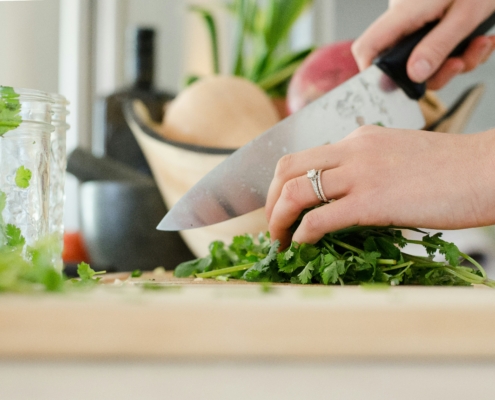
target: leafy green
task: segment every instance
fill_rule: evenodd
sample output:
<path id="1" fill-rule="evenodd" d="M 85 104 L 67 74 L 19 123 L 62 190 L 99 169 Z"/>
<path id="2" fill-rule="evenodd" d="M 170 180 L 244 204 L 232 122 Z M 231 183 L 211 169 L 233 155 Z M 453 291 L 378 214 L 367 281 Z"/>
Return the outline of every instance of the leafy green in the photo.
<path id="1" fill-rule="evenodd" d="M 195 275 L 206 279 L 219 276 L 261 282 L 285 282 L 306 284 L 315 283 L 327 285 L 331 284 L 406 285 L 432 285 L 465 286 L 479 283 L 495 288 L 495 281 L 488 279 L 484 270 L 475 260 L 460 251 L 455 244 L 443 240 L 440 232 L 433 235 L 424 233 L 422 240 L 407 239 L 403 234 L 404 229 L 422 232 L 415 228 L 381 227 L 362 227 L 356 226 L 325 235 L 317 244 L 299 244 L 294 242 L 284 251 L 278 252 L 279 242 L 270 243 L 269 235 L 260 235 L 257 243 L 250 234 L 234 238 L 230 247 L 218 241 L 210 247 L 210 254 L 206 257 L 184 263 L 176 269 L 175 275 L 182 277 Z M 420 245 L 427 250 L 428 256 L 415 256 L 401 251 L 408 244 Z M 461 259 L 471 263 L 470 267 L 461 266 Z M 445 261 L 437 261 L 434 256 L 445 256 Z M 212 259 L 218 260 L 213 266 Z"/>
<path id="2" fill-rule="evenodd" d="M 91 280 L 96 273 L 90 266 L 90 265 L 84 262 L 83 262 L 78 265 L 78 267 L 77 272 L 81 280 Z"/>
<path id="3" fill-rule="evenodd" d="M 24 189 L 29 187 L 30 181 L 32 177 L 32 171 L 28 169 L 23 166 L 22 166 L 17 169 L 15 178 L 15 182 L 18 187 Z"/>
<path id="4" fill-rule="evenodd" d="M 11 247 L 22 246 L 25 244 L 25 238 L 22 236 L 21 231 L 19 228 L 12 224 L 7 224 L 5 228 L 5 235 L 7 238 L 7 245 Z"/>
<path id="5" fill-rule="evenodd" d="M 21 124 L 22 120 L 21 116 L 19 115 L 21 110 L 21 104 L 19 100 L 19 96 L 12 87 L 0 86 L 0 136 L 4 135 L 7 132 L 16 128 Z"/>
<path id="6" fill-rule="evenodd" d="M 174 275 L 179 278 L 183 277 L 187 277 L 192 275 L 195 273 L 200 273 L 205 271 L 205 269 L 211 265 L 212 259 L 211 257 L 202 258 L 182 263 L 175 268 Z"/>
<path id="7" fill-rule="evenodd" d="M 13 225 L 9 225 L 5 228 L 11 235 L 8 243 L 0 247 L 0 292 L 19 292 L 26 293 L 43 291 L 58 292 L 65 290 L 65 279 L 63 275 L 55 269 L 52 263 L 53 245 L 59 245 L 50 238 L 46 238 L 39 241 L 34 247 L 24 246 L 25 242 L 18 228 Z"/>
<path id="8" fill-rule="evenodd" d="M 212 13 L 204 7 L 196 6 L 191 6 L 190 10 L 195 12 L 202 16 L 206 25 L 207 26 L 210 38 L 213 57 L 213 70 L 215 74 L 220 74 L 220 58 L 219 51 L 218 36 L 216 24 L 215 20 Z"/>
<path id="9" fill-rule="evenodd" d="M 96 272 L 86 263 L 79 264 L 78 268 L 79 280 L 69 280 L 54 266 L 53 257 L 59 250 L 59 242 L 56 235 L 49 235 L 39 240 L 33 246 L 27 245 L 21 229 L 13 224 L 5 224 L 2 215 L 8 198 L 4 192 L 0 190 L 0 292 L 13 292 L 30 293 L 43 291 L 52 292 L 63 292 L 71 289 L 94 286 L 100 279 L 95 276 L 105 272 Z"/>
<path id="10" fill-rule="evenodd" d="M 269 94 L 273 96 L 285 97 L 291 76 L 313 49 L 313 47 L 299 51 L 290 51 L 288 43 L 289 35 L 295 23 L 299 18 L 312 4 L 314 0 L 232 0 L 224 4 L 236 21 L 236 35 L 234 47 L 234 57 L 232 69 L 232 74 L 246 78 L 257 84 Z M 218 41 L 217 24 L 213 14 L 203 7 L 193 6 L 191 10 L 200 14 L 205 22 L 209 35 L 212 49 L 213 69 L 215 74 L 220 73 L 220 61 Z M 198 77 L 189 77 L 186 82 L 195 82 Z"/>

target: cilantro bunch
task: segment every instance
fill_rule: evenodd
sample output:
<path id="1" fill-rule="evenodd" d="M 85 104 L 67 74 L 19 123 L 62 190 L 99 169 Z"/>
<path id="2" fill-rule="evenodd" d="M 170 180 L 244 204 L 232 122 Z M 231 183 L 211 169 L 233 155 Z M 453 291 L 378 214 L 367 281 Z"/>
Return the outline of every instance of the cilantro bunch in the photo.
<path id="1" fill-rule="evenodd" d="M 201 278 L 240 279 L 252 282 L 269 282 L 330 285 L 328 284 L 352 285 L 377 283 L 391 285 L 425 285 L 468 286 L 474 284 L 483 284 L 495 288 L 495 281 L 489 279 L 481 265 L 467 255 L 461 252 L 455 244 L 443 240 L 440 232 L 432 235 L 414 228 L 382 227 L 362 227 L 356 226 L 325 235 L 320 241 L 313 245 L 293 242 L 288 249 L 279 252 L 279 241 L 271 242 L 268 234 L 260 234 L 257 241 L 250 235 L 235 237 L 229 247 L 218 241 L 211 243 L 208 256 L 181 264 L 175 269 L 174 276 L 179 277 L 197 276 Z M 428 256 L 417 256 L 406 253 L 403 248 L 409 244 L 421 245 L 426 251 Z M 407 239 L 403 234 L 404 229 L 424 234 L 422 240 Z M 445 261 L 438 261 L 434 256 L 442 255 Z M 468 262 L 470 266 L 463 266 L 464 262 Z"/>

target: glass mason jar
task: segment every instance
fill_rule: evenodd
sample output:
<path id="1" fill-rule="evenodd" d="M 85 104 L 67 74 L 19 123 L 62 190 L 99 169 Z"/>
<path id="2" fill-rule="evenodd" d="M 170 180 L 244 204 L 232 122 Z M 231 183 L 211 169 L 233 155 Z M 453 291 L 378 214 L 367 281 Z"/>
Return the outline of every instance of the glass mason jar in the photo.
<path id="1" fill-rule="evenodd" d="M 65 187 L 65 175 L 67 164 L 66 141 L 66 133 L 69 127 L 66 121 L 68 113 L 67 107 L 69 103 L 64 96 L 57 94 L 50 94 L 54 103 L 52 109 L 52 124 L 54 128 L 51 134 L 50 141 L 51 156 L 50 159 L 50 178 L 49 211 L 49 233 L 52 237 L 54 242 L 54 252 L 52 261 L 56 268 L 61 270 L 63 267 L 62 255 L 63 245 L 64 223 Z"/>
<path id="2" fill-rule="evenodd" d="M 21 246 L 25 248 L 35 246 L 37 242 L 46 237 L 49 231 L 49 192 L 50 134 L 54 129 L 51 122 L 53 100 L 49 94 L 34 90 L 0 87 L 0 225 L 0 248 Z"/>

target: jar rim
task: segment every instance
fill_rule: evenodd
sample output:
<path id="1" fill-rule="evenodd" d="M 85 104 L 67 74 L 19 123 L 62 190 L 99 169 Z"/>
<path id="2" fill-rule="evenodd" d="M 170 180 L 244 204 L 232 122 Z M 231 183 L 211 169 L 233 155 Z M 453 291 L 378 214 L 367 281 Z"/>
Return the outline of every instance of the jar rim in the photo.
<path id="1" fill-rule="evenodd" d="M 65 109 L 70 103 L 66 97 L 58 93 L 48 93 L 55 103 L 55 105 L 57 108 L 57 110 L 60 106 L 60 109 Z"/>
<path id="2" fill-rule="evenodd" d="M 19 99 L 22 103 L 22 101 L 36 101 L 52 103 L 53 105 L 54 101 L 52 97 L 51 97 L 49 93 L 35 89 L 18 88 L 14 87 L 4 86 L 0 86 L 0 99 L 2 96 L 2 89 L 7 88 L 12 89 L 15 93 L 15 94 L 19 95 Z"/>

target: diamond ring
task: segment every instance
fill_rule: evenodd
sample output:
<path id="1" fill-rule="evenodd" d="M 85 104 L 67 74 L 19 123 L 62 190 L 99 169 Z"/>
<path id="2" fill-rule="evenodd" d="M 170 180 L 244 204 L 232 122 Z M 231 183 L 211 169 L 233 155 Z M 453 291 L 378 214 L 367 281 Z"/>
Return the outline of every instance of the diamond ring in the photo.
<path id="1" fill-rule="evenodd" d="M 329 203 L 333 201 L 331 200 L 329 201 L 326 197 L 323 191 L 321 180 L 321 176 L 322 170 L 317 170 L 313 169 L 308 171 L 307 172 L 307 176 L 310 180 L 312 184 L 313 188 L 314 191 L 319 200 L 323 203 Z"/>

